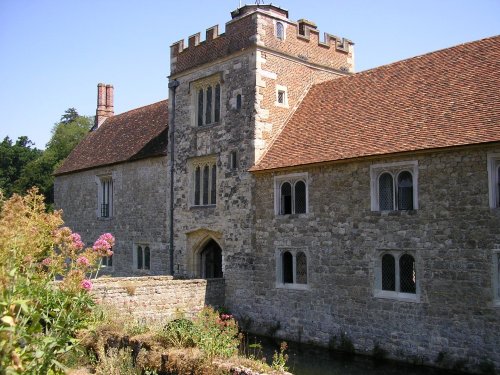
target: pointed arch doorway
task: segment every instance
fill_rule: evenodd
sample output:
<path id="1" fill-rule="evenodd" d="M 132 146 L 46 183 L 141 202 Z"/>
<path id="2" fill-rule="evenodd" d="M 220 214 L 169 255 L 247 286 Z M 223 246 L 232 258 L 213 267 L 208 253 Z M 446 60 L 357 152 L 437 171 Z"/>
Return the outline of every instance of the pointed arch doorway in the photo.
<path id="1" fill-rule="evenodd" d="M 206 279 L 213 278 L 223 278 L 222 265 L 222 250 L 218 244 L 214 240 L 210 240 L 203 248 L 199 255 L 201 259 L 200 260 L 200 271 L 201 277 Z"/>

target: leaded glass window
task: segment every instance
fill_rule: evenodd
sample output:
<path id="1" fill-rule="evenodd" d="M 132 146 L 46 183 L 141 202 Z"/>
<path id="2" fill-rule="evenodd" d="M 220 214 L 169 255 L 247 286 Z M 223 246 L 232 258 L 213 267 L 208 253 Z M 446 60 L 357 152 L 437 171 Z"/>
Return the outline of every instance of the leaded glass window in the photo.
<path id="1" fill-rule="evenodd" d="M 208 87 L 206 91 L 206 105 L 205 112 L 206 116 L 205 123 L 207 124 L 211 124 L 212 122 L 212 87 Z"/>
<path id="2" fill-rule="evenodd" d="M 292 188 L 290 183 L 288 182 L 284 182 L 281 186 L 281 214 L 283 215 L 292 213 Z"/>
<path id="3" fill-rule="evenodd" d="M 202 126 L 203 124 L 203 117 L 204 111 L 203 112 L 204 105 L 203 107 L 204 101 L 204 94 L 203 89 L 200 89 L 198 93 L 198 108 L 197 112 L 198 116 L 198 126 Z"/>
<path id="4" fill-rule="evenodd" d="M 209 168 L 207 164 L 203 169 L 203 203 L 204 205 L 208 205 L 209 193 Z"/>
<path id="5" fill-rule="evenodd" d="M 211 197 L 210 204 L 216 204 L 216 175 L 217 175 L 216 171 L 216 167 L 214 164 L 212 167 L 211 185 L 211 189 L 210 194 L 211 192 Z"/>
<path id="6" fill-rule="evenodd" d="M 283 279 L 283 283 L 293 283 L 293 257 L 291 253 L 289 252 L 284 252 L 282 256 L 283 262 L 282 260 Z"/>
<path id="7" fill-rule="evenodd" d="M 296 258 L 296 283 L 301 284 L 307 284 L 307 259 L 305 253 L 302 252 L 298 252 Z"/>
<path id="8" fill-rule="evenodd" d="M 395 291 L 396 282 L 395 263 L 395 259 L 393 255 L 389 254 L 385 254 L 382 258 L 382 272 L 381 276 L 382 280 L 382 290 Z"/>
<path id="9" fill-rule="evenodd" d="M 398 210 L 413 210 L 413 184 L 412 177 L 411 173 L 407 171 L 402 171 L 398 176 Z"/>
<path id="10" fill-rule="evenodd" d="M 379 178 L 379 206 L 380 210 L 393 210 L 393 179 L 391 174 L 387 173 L 383 173 Z"/>
<path id="11" fill-rule="evenodd" d="M 139 269 L 143 269 L 143 251 L 142 246 L 137 246 L 137 268 Z"/>
<path id="12" fill-rule="evenodd" d="M 297 214 L 306 212 L 306 186 L 304 181 L 299 181 L 295 183 L 295 213 Z"/>
<path id="13" fill-rule="evenodd" d="M 219 122 L 220 120 L 220 105 L 221 93 L 221 89 L 220 84 L 217 84 L 215 87 L 215 99 L 214 116 L 214 120 L 215 122 Z"/>
<path id="14" fill-rule="evenodd" d="M 284 27 L 282 23 L 281 22 L 277 22 L 276 25 L 276 36 L 279 40 L 283 40 L 284 38 Z"/>
<path id="15" fill-rule="evenodd" d="M 285 104 L 286 96 L 286 95 L 285 91 L 281 90 L 278 90 L 278 103 L 283 104 Z"/>
<path id="16" fill-rule="evenodd" d="M 413 257 L 408 254 L 403 254 L 399 260 L 400 285 L 400 291 L 403 293 L 416 293 L 416 279 L 415 262 Z"/>
<path id="17" fill-rule="evenodd" d="M 149 246 L 146 246 L 144 249 L 144 269 L 150 270 L 150 250 Z"/>
<path id="18" fill-rule="evenodd" d="M 200 173 L 201 175 L 200 167 L 197 167 L 195 171 L 195 196 L 194 203 L 195 205 L 199 205 L 200 203 L 200 188 L 201 178 Z"/>
<path id="19" fill-rule="evenodd" d="M 497 191 L 496 193 L 497 197 L 497 202 L 496 207 L 500 207 L 500 166 L 498 166 L 497 171 Z"/>

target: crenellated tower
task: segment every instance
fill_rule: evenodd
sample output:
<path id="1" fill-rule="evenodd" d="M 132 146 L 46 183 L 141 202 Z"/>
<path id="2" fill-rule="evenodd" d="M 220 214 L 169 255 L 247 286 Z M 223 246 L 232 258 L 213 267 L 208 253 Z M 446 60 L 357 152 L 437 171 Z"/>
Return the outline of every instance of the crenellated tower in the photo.
<path id="1" fill-rule="evenodd" d="M 253 276 L 254 226 L 255 220 L 254 201 L 263 197 L 256 197 L 254 191 L 254 176 L 247 172 L 262 156 L 313 84 L 347 75 L 354 71 L 353 43 L 349 40 L 325 33 L 321 40 L 315 23 L 302 19 L 296 22 L 289 19 L 288 11 L 272 5 L 246 5 L 232 12 L 230 21 L 225 24 L 225 33 L 219 33 L 219 26 L 214 26 L 206 30 L 204 41 L 198 33 L 188 37 L 187 46 L 183 39 L 171 45 L 171 64 L 170 87 L 175 86 L 176 107 L 169 101 L 169 113 L 175 113 L 174 190 L 174 269 L 176 273 L 192 277 L 213 277 L 223 275 L 226 281 L 226 298 L 229 306 L 236 297 L 237 291 L 242 289 L 241 280 L 247 280 L 249 289 Z"/>

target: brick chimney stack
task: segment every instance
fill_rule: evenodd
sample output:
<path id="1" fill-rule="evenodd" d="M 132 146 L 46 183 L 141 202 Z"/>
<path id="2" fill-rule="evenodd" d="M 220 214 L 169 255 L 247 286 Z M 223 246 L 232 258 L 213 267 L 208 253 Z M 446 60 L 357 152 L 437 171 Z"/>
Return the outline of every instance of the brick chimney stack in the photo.
<path id="1" fill-rule="evenodd" d="M 104 121 L 108 118 L 114 116 L 113 91 L 113 85 L 99 83 L 98 86 L 97 105 L 95 121 L 95 125 L 97 128 L 101 126 Z"/>

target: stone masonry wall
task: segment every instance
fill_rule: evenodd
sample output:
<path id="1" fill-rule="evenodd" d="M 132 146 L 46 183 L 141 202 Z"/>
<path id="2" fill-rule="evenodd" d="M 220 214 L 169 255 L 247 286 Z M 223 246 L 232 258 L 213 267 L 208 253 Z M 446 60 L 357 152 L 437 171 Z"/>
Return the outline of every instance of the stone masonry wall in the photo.
<path id="1" fill-rule="evenodd" d="M 58 176 L 55 181 L 55 200 L 57 209 L 63 209 L 63 217 L 66 226 L 79 233 L 87 246 L 91 246 L 100 234 L 107 232 L 112 233 L 116 239 L 113 258 L 113 267 L 105 269 L 101 272 L 117 276 L 146 275 L 159 275 L 168 273 L 167 235 L 166 230 L 167 200 L 167 171 L 165 156 L 147 159 Z M 111 218 L 98 218 L 98 177 L 102 175 L 113 175 L 113 213 Z M 134 244 L 149 245 L 151 252 L 151 270 L 138 270 L 134 267 L 133 256 Z"/>
<path id="2" fill-rule="evenodd" d="M 100 278 L 95 281 L 92 293 L 96 301 L 101 304 L 110 305 L 120 313 L 131 315 L 138 320 L 148 322 L 169 320 L 178 317 L 180 313 L 191 318 L 206 305 L 210 305 L 214 307 L 220 307 L 224 305 L 224 279 L 196 280 L 180 280 L 174 279 L 170 276 L 150 276 L 148 277 L 124 277 Z"/>
<path id="3" fill-rule="evenodd" d="M 278 327 L 277 335 L 284 338 L 326 346 L 343 333 L 352 340 L 357 351 L 371 352 L 376 344 L 389 352 L 392 357 L 434 365 L 444 365 L 437 360 L 441 357 L 451 364 L 463 361 L 472 369 L 485 359 L 491 360 L 500 369 L 500 308 L 493 301 L 493 250 L 500 248 L 500 210 L 488 208 L 487 151 L 500 152 L 498 147 L 466 148 L 459 150 L 336 164 L 293 170 L 308 173 L 309 212 L 305 214 L 278 216 L 274 210 L 274 176 L 282 173 L 262 173 L 256 175 L 256 241 L 252 263 L 255 270 L 253 294 L 241 295 L 238 304 L 229 306 L 234 313 L 250 319 L 254 331 L 267 334 Z M 370 195 L 370 164 L 418 160 L 418 181 L 419 209 L 407 212 L 371 212 Z M 383 250 L 408 251 L 415 255 L 418 301 L 375 297 L 376 265 Z M 280 287 L 277 274 L 278 250 L 300 248 L 307 253 L 307 284 L 306 288 Z M 235 282 L 235 289 L 247 290 L 246 279 Z M 239 308 L 252 304 L 252 309 Z"/>

